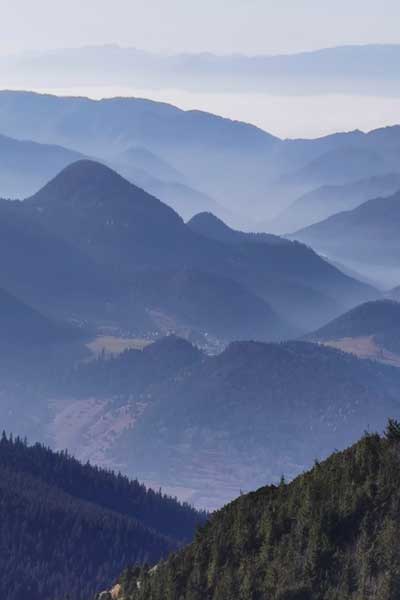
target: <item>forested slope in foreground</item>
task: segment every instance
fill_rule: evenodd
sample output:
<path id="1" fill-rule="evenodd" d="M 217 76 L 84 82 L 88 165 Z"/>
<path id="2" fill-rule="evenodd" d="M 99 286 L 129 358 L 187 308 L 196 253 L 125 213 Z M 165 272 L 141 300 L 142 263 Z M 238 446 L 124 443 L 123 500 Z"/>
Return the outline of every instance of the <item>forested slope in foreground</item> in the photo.
<path id="1" fill-rule="evenodd" d="M 10 600 L 83 600 L 93 595 L 97 589 L 106 586 L 126 565 L 157 561 L 193 537 L 197 524 L 204 521 L 205 515 L 164 495 L 148 490 L 136 481 L 88 465 L 83 465 L 66 454 L 56 454 L 38 444 L 30 447 L 18 439 L 14 441 L 3 434 L 0 445 L 0 598 Z"/>
<path id="2" fill-rule="evenodd" d="M 130 569 L 121 578 L 123 596 L 131 600 L 321 600 L 393 600 L 400 597 L 400 547 L 398 542 L 400 533 L 400 425 L 390 420 L 386 435 L 367 434 L 355 445 L 346 451 L 335 454 L 289 484 L 265 487 L 255 492 L 241 497 L 221 510 L 199 531 L 193 544 L 173 556 L 148 574 Z"/>

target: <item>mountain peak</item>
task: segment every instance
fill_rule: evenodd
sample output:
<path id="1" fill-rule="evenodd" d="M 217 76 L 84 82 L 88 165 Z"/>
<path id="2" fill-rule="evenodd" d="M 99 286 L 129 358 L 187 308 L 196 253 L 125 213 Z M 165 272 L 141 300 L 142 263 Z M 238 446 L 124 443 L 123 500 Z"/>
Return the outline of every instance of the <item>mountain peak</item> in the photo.
<path id="1" fill-rule="evenodd" d="M 70 193 L 77 189 L 87 188 L 89 185 L 91 190 L 97 189 L 100 190 L 105 186 L 106 190 L 113 186 L 128 188 L 131 186 L 135 187 L 117 173 L 103 163 L 88 159 L 83 159 L 74 162 L 67 166 L 52 179 L 33 197 L 42 196 L 47 192 L 60 194 L 61 192 L 65 195 Z"/>
<path id="2" fill-rule="evenodd" d="M 118 173 L 102 163 L 87 159 L 83 159 L 70 164 L 33 196 L 26 201 L 41 214 L 55 211 L 55 203 L 58 216 L 61 205 L 81 212 L 85 210 L 95 210 L 97 217 L 110 219 L 116 221 L 147 216 L 155 218 L 159 217 L 168 221 L 183 224 L 179 216 L 169 207 L 156 198 L 122 177 Z"/>

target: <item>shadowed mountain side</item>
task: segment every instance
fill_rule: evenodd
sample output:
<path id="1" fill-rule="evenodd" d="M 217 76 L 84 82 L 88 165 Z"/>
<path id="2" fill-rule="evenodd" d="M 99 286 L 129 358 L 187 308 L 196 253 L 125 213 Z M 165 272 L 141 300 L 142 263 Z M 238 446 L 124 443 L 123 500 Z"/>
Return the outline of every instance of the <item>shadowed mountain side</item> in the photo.
<path id="1" fill-rule="evenodd" d="M 42 349 L 54 345 L 61 345 L 76 342 L 82 337 L 82 333 L 78 330 L 69 325 L 50 320 L 29 306 L 21 302 L 4 290 L 0 289 L 0 349 L 2 352 L 7 351 L 29 352 L 36 348 Z"/>
<path id="2" fill-rule="evenodd" d="M 297 329 L 278 314 L 262 299 L 233 279 L 207 272 L 190 270 L 175 272 L 163 272 L 154 270 L 134 275 L 134 292 L 149 309 L 162 328 L 163 316 L 170 324 L 170 328 L 180 331 L 186 329 L 225 341 L 232 341 L 236 339 L 253 339 L 269 341 L 294 337 L 299 333 Z"/>
<path id="3" fill-rule="evenodd" d="M 106 280 L 94 262 L 76 248 L 41 225 L 36 219 L 32 219 L 23 203 L 16 201 L 10 201 L 0 200 L 0 251 L 1 281 L 2 285 L 12 292 L 23 298 L 44 300 L 46 298 L 80 295 L 92 296 L 99 293 L 102 289 Z"/>

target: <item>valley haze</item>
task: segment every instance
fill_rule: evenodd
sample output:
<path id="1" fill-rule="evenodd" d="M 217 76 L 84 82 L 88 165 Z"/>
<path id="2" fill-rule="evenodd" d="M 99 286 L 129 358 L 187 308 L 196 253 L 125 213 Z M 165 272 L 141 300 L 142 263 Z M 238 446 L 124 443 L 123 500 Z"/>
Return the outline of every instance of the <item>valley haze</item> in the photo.
<path id="1" fill-rule="evenodd" d="M 400 237 L 400 82 L 399 4 L 393 0 L 337 0 L 334 4 L 313 0 L 184 2 L 180 0 L 92 0 L 63 2 L 17 0 L 2 3 L 0 26 L 0 503 L 0 598 L 10 600 L 394 600 L 400 597 Z"/>

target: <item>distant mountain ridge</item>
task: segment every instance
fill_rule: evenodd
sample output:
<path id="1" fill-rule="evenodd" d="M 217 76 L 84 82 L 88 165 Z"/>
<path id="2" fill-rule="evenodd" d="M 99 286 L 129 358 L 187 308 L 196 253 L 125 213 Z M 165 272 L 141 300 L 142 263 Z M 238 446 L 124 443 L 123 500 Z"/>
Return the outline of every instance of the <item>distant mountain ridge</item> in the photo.
<path id="1" fill-rule="evenodd" d="M 388 197 L 369 200 L 352 210 L 336 214 L 320 222 L 293 233 L 289 237 L 311 245 L 318 250 L 340 261 L 356 262 L 363 266 L 365 270 L 371 269 L 375 266 L 380 268 L 384 274 L 385 269 L 396 268 L 400 254 L 400 248 L 397 233 L 400 220 L 400 191 Z"/>
<path id="2" fill-rule="evenodd" d="M 265 227 L 269 230 L 283 234 L 292 232 L 325 219 L 337 213 L 353 209 L 360 205 L 364 202 L 373 198 L 389 196 L 400 189 L 400 174 L 393 173 L 380 176 L 369 177 L 352 183 L 341 185 L 324 185 L 305 194 L 296 200 L 273 220 L 265 223 Z"/>
<path id="3" fill-rule="evenodd" d="M 385 175 L 397 171 L 397 152 L 400 136 L 400 128 L 396 126 L 378 129 L 367 133 L 356 131 L 335 134 L 312 140 L 281 140 L 254 126 L 200 111 L 184 111 L 168 104 L 135 98 L 116 98 L 97 101 L 86 98 L 60 97 L 23 92 L 1 91 L 0 96 L 0 132 L 18 139 L 29 138 L 37 142 L 60 145 L 99 159 L 115 168 L 130 179 L 178 209 L 187 220 L 197 212 L 211 211 L 239 229 L 255 229 L 257 224 L 277 215 L 301 195 L 319 186 L 343 181 L 350 182 L 380 174 Z M 181 175 L 180 181 L 171 181 L 172 173 Z"/>
<path id="4" fill-rule="evenodd" d="M 0 60 L 0 74 L 8 65 L 7 78 L 19 85 L 43 88 L 50 77 L 55 87 L 83 85 L 134 85 L 139 88 L 166 87 L 196 91 L 200 87 L 209 91 L 258 91 L 285 94 L 297 94 L 299 90 L 317 93 L 356 93 L 367 94 L 376 93 L 377 85 L 382 93 L 399 93 L 396 77 L 400 51 L 398 44 L 384 44 L 350 45 L 282 55 L 257 55 L 249 56 L 237 54 L 224 56 L 211 53 L 184 53 L 169 55 L 151 53 L 135 48 L 123 48 L 114 44 L 54 50 L 38 55 L 7 56 L 7 62 Z"/>
<path id="5" fill-rule="evenodd" d="M 81 153 L 56 145 L 42 144 L 26 140 L 17 140 L 0 134 L 0 196 L 4 198 L 16 198 L 21 199 L 39 189 L 58 172 L 69 164 L 83 158 Z"/>

